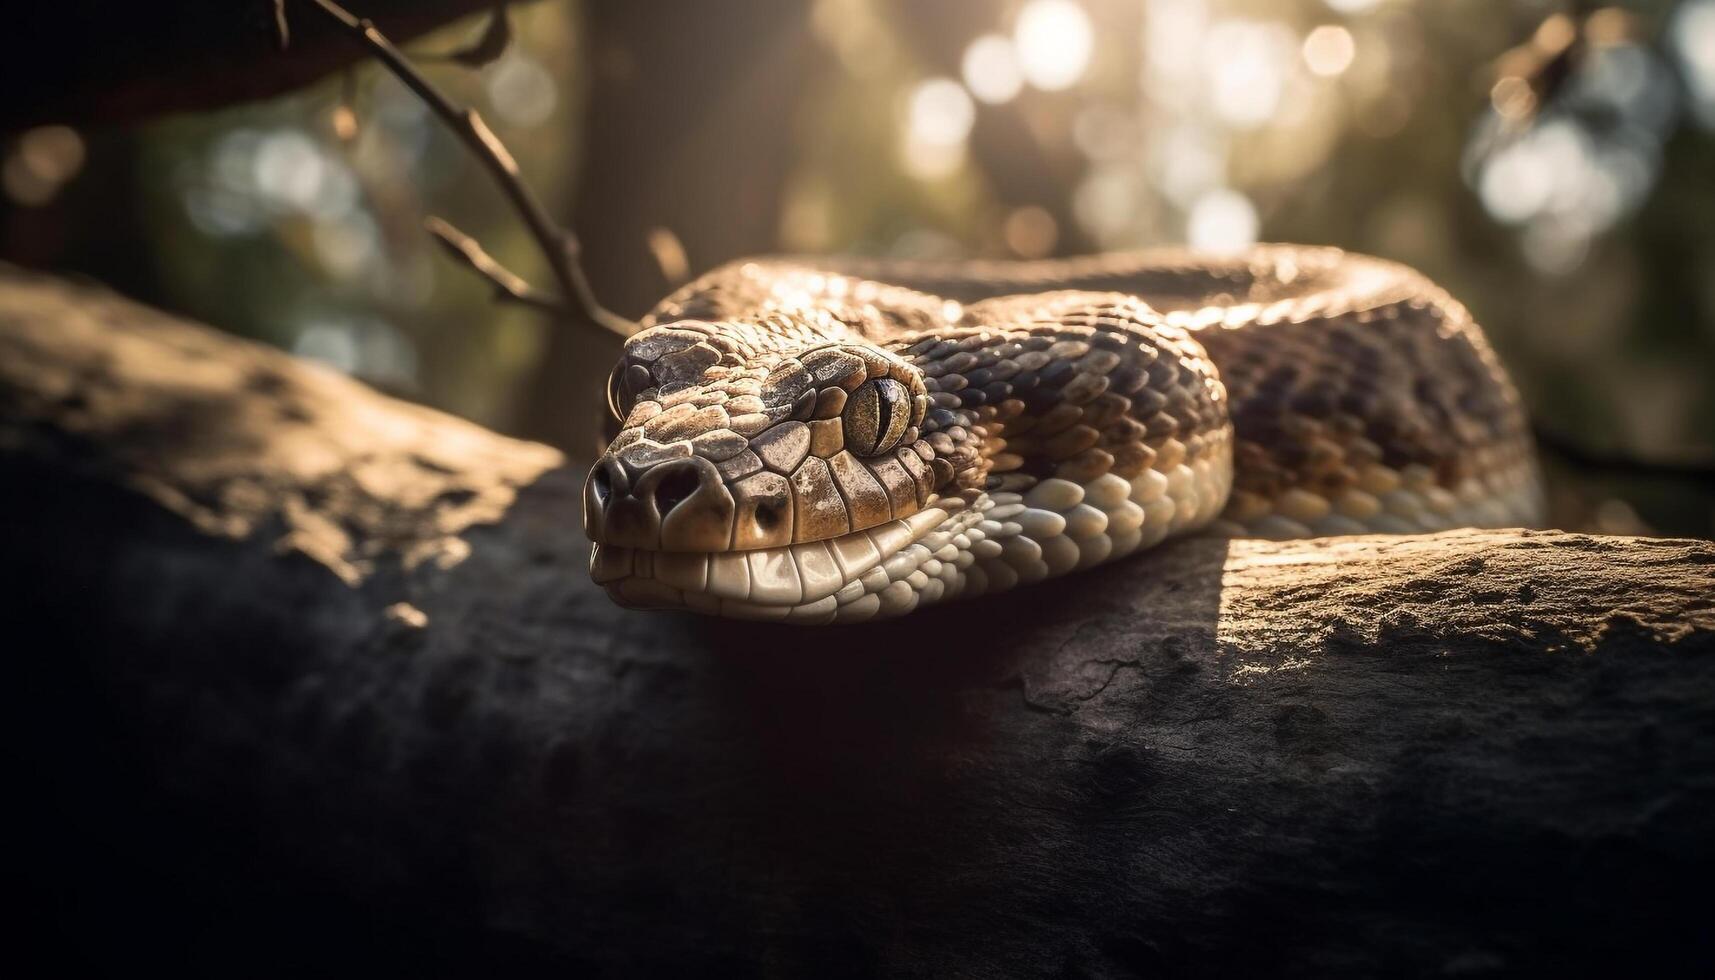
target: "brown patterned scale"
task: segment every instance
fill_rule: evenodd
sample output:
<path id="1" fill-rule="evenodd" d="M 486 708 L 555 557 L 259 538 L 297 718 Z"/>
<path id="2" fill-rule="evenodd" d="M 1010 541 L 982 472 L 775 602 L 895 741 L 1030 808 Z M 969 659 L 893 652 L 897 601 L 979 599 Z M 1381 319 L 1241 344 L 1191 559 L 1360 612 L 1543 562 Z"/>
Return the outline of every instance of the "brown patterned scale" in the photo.
<path id="1" fill-rule="evenodd" d="M 1519 399 L 1467 311 L 1415 273 L 1393 264 L 1331 250 L 1272 246 L 1227 261 L 1163 252 L 1034 263 L 926 263 L 804 259 L 761 260 L 724 267 L 668 297 L 629 341 L 608 385 L 619 432 L 590 474 L 584 506 L 594 575 L 620 603 L 754 618 L 826 623 L 900 614 L 925 603 L 994 591 L 1099 564 L 1194 530 L 1281 537 L 1529 523 L 1539 518 L 1540 495 Z"/>

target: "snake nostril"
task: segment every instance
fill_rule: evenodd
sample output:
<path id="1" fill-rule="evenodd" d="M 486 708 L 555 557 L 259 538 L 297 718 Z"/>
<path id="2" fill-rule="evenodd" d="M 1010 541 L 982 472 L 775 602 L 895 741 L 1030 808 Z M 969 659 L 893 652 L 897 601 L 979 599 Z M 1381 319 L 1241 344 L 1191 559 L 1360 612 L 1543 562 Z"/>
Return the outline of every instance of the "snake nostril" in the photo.
<path id="1" fill-rule="evenodd" d="M 606 467 L 598 465 L 591 477 L 592 484 L 598 504 L 605 504 L 611 495 L 612 489 L 612 483 L 609 471 Z"/>
<path id="2" fill-rule="evenodd" d="M 662 477 L 655 487 L 654 496 L 658 514 L 664 517 L 674 508 L 692 495 L 698 488 L 700 482 L 698 473 L 693 467 L 677 466 Z"/>

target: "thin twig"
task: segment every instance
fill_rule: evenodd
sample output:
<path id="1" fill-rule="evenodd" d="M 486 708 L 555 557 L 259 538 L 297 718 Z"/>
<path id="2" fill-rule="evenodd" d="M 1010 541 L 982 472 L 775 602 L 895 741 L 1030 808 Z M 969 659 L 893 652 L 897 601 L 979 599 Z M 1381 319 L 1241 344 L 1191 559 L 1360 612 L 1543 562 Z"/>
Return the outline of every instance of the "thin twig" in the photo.
<path id="1" fill-rule="evenodd" d="M 288 19 L 285 7 L 286 0 L 274 0 L 273 6 L 276 40 L 280 50 L 285 51 L 290 47 L 290 32 Z"/>
<path id="2" fill-rule="evenodd" d="M 481 35 L 476 41 L 467 47 L 440 54 L 425 56 L 427 60 L 458 63 L 472 69 L 485 67 L 503 56 L 512 39 L 512 31 L 505 3 L 499 3 L 493 9 Z"/>
<path id="3" fill-rule="evenodd" d="M 561 318 L 570 318 L 575 315 L 560 299 L 535 288 L 521 277 L 507 269 L 489 254 L 475 239 L 438 217 L 431 216 L 425 220 L 425 229 L 456 259 L 462 262 L 494 285 L 496 301 L 513 302 L 540 310 Z"/>
<path id="4" fill-rule="evenodd" d="M 549 216 L 522 178 L 515 160 L 475 109 L 459 106 L 433 86 L 371 22 L 357 17 L 332 0 L 306 0 L 340 25 L 380 60 L 402 83 L 427 104 L 487 168 L 524 222 L 548 263 L 567 302 L 555 302 L 555 307 L 593 325 L 624 337 L 635 331 L 635 324 L 601 306 L 580 267 L 578 240 Z"/>

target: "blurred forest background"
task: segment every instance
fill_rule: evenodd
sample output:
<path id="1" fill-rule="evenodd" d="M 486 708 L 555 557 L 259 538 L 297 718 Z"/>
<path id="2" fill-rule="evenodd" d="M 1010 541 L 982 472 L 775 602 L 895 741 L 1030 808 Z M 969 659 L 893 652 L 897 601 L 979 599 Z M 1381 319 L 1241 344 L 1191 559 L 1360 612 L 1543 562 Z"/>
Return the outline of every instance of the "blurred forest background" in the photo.
<path id="1" fill-rule="evenodd" d="M 1168 243 L 1231 251 L 1259 240 L 1329 243 L 1418 266 L 1468 304 L 1490 333 L 1543 429 L 1589 453 L 1682 462 L 1709 458 L 1715 430 L 1715 0 L 1608 5 L 1537 0 L 785 0 L 539 0 L 507 7 L 512 43 L 480 67 L 441 56 L 478 44 L 492 22 L 482 10 L 407 45 L 436 83 L 484 113 L 541 196 L 579 235 L 598 296 L 633 317 L 689 276 L 739 255 L 782 250 L 928 256 L 1043 256 Z M 326 362 L 391 392 L 590 457 L 617 340 L 560 329 L 528 310 L 492 304 L 487 285 L 448 259 L 421 228 L 427 214 L 444 216 L 538 286 L 551 284 L 527 234 L 480 168 L 411 93 L 369 62 L 281 98 L 120 126 L 77 126 L 31 118 L 0 137 L 0 260 L 88 275 L 147 302 Z M 1550 458 L 1555 523 L 1594 531 L 1715 535 L 1715 493 L 1696 473 L 1647 475 Z"/>

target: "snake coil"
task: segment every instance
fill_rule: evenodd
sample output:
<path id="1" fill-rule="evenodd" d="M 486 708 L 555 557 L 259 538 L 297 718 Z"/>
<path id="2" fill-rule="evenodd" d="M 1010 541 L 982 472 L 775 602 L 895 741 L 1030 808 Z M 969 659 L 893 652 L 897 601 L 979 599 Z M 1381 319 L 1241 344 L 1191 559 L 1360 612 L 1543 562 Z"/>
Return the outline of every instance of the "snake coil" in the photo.
<path id="1" fill-rule="evenodd" d="M 1537 523 L 1543 510 L 1527 425 L 1516 392 L 1468 311 L 1417 273 L 1393 263 L 1319 247 L 1265 246 L 1228 260 L 1163 250 L 1043 262 L 936 263 L 784 258 L 732 263 L 688 285 L 660 304 L 628 342 L 607 389 L 620 431 L 590 473 L 584 503 L 593 577 L 621 604 L 812 624 L 901 615 L 921 605 L 1001 590 L 1109 561 L 1192 531 L 1280 538 Z"/>

